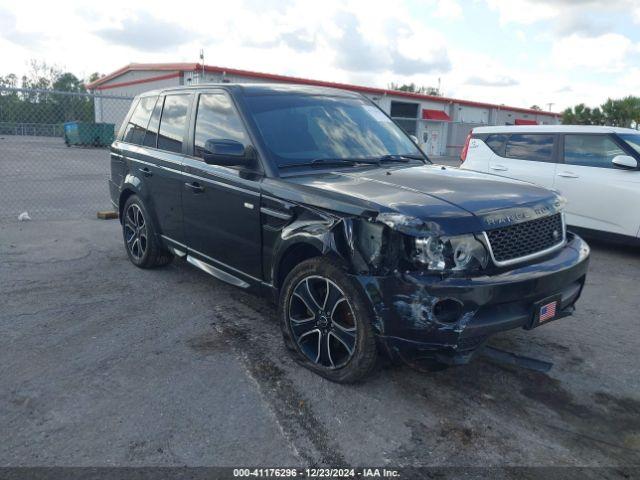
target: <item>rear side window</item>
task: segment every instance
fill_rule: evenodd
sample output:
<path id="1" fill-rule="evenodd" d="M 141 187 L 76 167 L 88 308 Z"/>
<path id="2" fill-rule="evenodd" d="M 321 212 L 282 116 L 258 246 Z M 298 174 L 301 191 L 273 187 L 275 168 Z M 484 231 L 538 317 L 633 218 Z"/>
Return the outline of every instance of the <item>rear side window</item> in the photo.
<path id="1" fill-rule="evenodd" d="M 158 129 L 160 121 L 160 117 L 162 110 L 164 102 L 164 97 L 162 96 L 157 101 L 149 122 L 149 124 L 144 137 L 143 145 L 149 147 L 156 147 L 157 143 Z"/>
<path id="2" fill-rule="evenodd" d="M 180 95 L 167 95 L 165 98 L 164 107 L 162 111 L 158 137 L 157 148 L 168 151 L 178 153 L 182 152 L 182 147 L 186 124 L 187 124 L 187 115 L 189 100 L 189 94 L 184 94 Z"/>
<path id="3" fill-rule="evenodd" d="M 195 128 L 194 155 L 201 158 L 205 152 L 205 144 L 207 140 L 231 140 L 239 142 L 246 146 L 249 142 L 241 120 L 234 108 L 229 97 L 223 94 L 201 94 L 199 98 Z"/>
<path id="4" fill-rule="evenodd" d="M 123 141 L 126 142 L 138 145 L 142 144 L 152 111 L 157 99 L 156 95 L 151 97 L 145 97 L 141 98 L 130 119 L 125 130 Z"/>
<path id="5" fill-rule="evenodd" d="M 609 136 L 603 135 L 565 135 L 564 140 L 564 160 L 566 164 L 605 168 L 613 168 L 612 159 L 618 155 L 627 155 Z"/>
<path id="6" fill-rule="evenodd" d="M 507 142 L 505 156 L 510 158 L 543 162 L 553 162 L 554 135 L 530 134 L 511 134 Z"/>
<path id="7" fill-rule="evenodd" d="M 502 134 L 493 134 L 488 136 L 485 140 L 486 145 L 496 154 L 501 156 L 505 156 L 505 152 L 507 140 L 507 136 Z"/>

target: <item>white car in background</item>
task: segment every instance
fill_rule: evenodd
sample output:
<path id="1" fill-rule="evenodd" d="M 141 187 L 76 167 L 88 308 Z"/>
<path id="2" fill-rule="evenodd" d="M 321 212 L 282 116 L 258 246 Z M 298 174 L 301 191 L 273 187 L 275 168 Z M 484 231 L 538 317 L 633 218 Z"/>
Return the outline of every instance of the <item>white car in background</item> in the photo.
<path id="1" fill-rule="evenodd" d="M 566 214 L 567 224 L 591 236 L 640 244 L 640 132 L 632 129 L 598 126 L 579 126 L 547 125 L 543 126 L 503 126 L 474 128 L 468 137 L 462 152 L 460 168 L 491 173 L 530 182 L 558 191 L 567 199 Z"/>

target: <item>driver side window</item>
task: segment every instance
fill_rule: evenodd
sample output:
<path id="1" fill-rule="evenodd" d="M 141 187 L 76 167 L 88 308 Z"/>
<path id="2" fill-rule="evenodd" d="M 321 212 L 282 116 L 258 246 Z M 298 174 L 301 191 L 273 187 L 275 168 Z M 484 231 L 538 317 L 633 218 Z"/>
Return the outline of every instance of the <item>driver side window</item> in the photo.
<path id="1" fill-rule="evenodd" d="M 196 118 L 194 145 L 194 156 L 202 158 L 205 153 L 210 153 L 206 148 L 207 141 L 233 141 L 241 143 L 245 147 L 250 143 L 241 120 L 232 103 L 230 98 L 226 95 L 221 93 L 204 93 L 199 96 Z"/>

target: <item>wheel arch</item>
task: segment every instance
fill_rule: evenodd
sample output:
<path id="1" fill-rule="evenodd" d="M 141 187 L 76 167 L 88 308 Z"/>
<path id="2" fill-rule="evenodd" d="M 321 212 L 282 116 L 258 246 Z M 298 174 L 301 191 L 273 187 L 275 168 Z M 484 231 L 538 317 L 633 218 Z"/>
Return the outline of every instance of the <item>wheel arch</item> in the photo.
<path id="1" fill-rule="evenodd" d="M 279 291 L 283 284 L 287 276 L 295 266 L 304 261 L 317 257 L 323 256 L 322 250 L 317 246 L 305 241 L 299 241 L 287 246 L 283 251 L 276 264 L 273 277 L 274 287 Z"/>

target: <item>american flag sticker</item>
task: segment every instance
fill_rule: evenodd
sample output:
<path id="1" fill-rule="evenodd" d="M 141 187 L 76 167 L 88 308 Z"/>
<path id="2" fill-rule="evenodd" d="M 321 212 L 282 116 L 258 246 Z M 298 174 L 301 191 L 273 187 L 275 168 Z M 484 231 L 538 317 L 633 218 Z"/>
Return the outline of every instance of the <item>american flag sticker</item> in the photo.
<path id="1" fill-rule="evenodd" d="M 556 313 L 556 309 L 557 301 L 556 301 L 543 305 L 540 309 L 539 322 L 541 323 L 549 320 L 555 317 Z"/>

